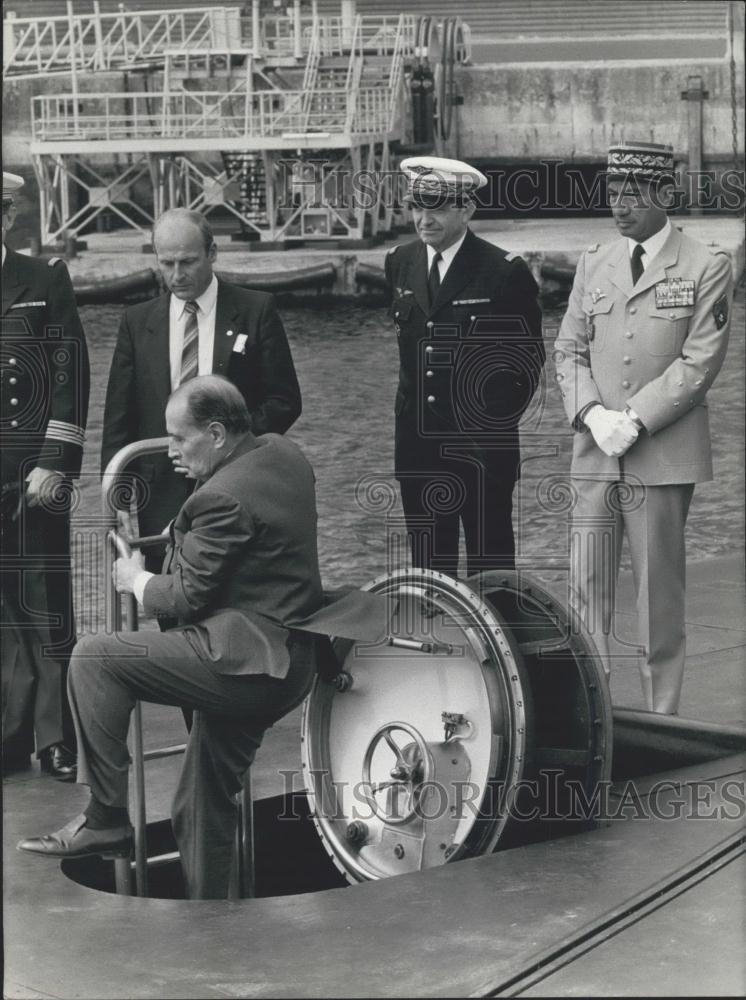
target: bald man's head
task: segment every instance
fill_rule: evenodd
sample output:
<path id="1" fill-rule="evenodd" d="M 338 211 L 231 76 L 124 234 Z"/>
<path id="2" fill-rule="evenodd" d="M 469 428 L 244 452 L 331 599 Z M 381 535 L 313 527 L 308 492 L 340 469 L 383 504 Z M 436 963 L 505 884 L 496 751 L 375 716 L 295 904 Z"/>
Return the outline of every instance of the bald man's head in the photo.
<path id="1" fill-rule="evenodd" d="M 244 398 L 234 384 L 221 375 L 204 375 L 190 380 L 175 390 L 168 402 L 183 399 L 186 410 L 195 424 L 203 427 L 214 421 L 219 421 L 231 434 L 245 434 L 251 430 L 251 419 Z"/>
<path id="2" fill-rule="evenodd" d="M 218 375 L 206 375 L 189 380 L 172 394 L 166 408 L 166 425 L 169 438 L 169 457 L 176 466 L 187 469 L 190 476 L 204 481 L 229 459 L 238 444 L 254 440 L 251 431 L 251 419 L 242 395 L 230 381 Z"/>
<path id="3" fill-rule="evenodd" d="M 173 209 L 164 213 L 157 221 L 153 231 L 153 247 L 160 272 L 167 287 L 176 297 L 185 301 L 195 301 L 208 289 L 213 277 L 213 266 L 217 253 L 212 231 L 205 218 L 198 213 L 187 209 Z"/>

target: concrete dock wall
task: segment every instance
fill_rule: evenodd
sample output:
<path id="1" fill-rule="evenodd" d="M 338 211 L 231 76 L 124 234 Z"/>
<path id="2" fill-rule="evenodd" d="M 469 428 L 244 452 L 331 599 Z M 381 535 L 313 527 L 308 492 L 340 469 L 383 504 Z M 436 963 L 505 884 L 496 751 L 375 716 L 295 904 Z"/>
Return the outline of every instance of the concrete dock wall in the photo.
<path id="1" fill-rule="evenodd" d="M 497 65 L 483 65 L 459 69 L 458 84 L 465 101 L 459 109 L 459 135 L 450 139 L 448 152 L 475 159 L 534 163 L 546 157 L 562 157 L 574 162 L 603 161 L 609 144 L 626 137 L 673 144 L 678 159 L 686 160 L 688 147 L 688 103 L 680 98 L 690 75 L 702 76 L 704 89 L 710 94 L 703 106 L 703 152 L 705 163 L 731 161 L 733 154 L 730 67 L 726 61 L 714 63 L 641 63 Z M 741 157 L 744 149 L 743 90 L 743 63 L 741 59 L 736 76 L 738 147 Z"/>

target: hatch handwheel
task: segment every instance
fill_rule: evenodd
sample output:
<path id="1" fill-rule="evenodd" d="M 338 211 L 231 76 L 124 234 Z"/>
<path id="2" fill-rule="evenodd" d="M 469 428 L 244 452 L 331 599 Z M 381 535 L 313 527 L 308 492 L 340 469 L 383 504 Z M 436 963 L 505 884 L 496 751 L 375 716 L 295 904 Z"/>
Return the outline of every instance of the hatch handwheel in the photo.
<path id="1" fill-rule="evenodd" d="M 376 816 L 388 824 L 406 824 L 415 817 L 423 791 L 433 779 L 433 762 L 425 740 L 413 726 L 402 722 L 393 722 L 381 726 L 373 736 L 365 753 L 362 770 L 362 787 L 366 798 Z M 385 746 L 395 758 L 387 780 L 375 783 L 371 779 L 371 767 L 374 756 L 378 756 Z M 394 738 L 394 733 L 405 733 L 413 741 L 401 747 Z M 381 804 L 379 796 L 384 791 L 386 795 L 386 806 Z"/>

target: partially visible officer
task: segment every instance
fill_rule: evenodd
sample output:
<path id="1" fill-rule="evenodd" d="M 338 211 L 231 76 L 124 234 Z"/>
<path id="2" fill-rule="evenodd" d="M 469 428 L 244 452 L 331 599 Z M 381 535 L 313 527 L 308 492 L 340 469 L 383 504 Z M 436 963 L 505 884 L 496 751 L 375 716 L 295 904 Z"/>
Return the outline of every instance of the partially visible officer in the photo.
<path id="1" fill-rule="evenodd" d="M 1 436 L 2 504 L 2 643 L 4 766 L 8 770 L 26 766 L 35 743 L 42 770 L 61 780 L 75 780 L 75 737 L 66 694 L 66 674 L 70 653 L 75 643 L 70 556 L 70 528 L 71 480 L 80 473 L 89 394 L 89 363 L 84 333 L 78 316 L 72 285 L 65 264 L 56 258 L 41 262 L 5 248 L 6 235 L 15 221 L 14 197 L 24 179 L 3 171 L 2 238 L 2 415 Z"/>
<path id="2" fill-rule="evenodd" d="M 271 294 L 234 286 L 217 278 L 213 270 L 217 249 L 208 220 L 197 212 L 179 208 L 162 214 L 153 228 L 153 249 L 167 292 L 156 299 L 130 307 L 123 314 L 111 365 L 106 396 L 102 442 L 102 472 L 117 450 L 138 440 L 165 436 L 165 406 L 172 391 L 196 375 L 223 374 L 239 389 L 249 410 L 255 434 L 284 433 L 301 413 L 301 394 L 285 331 Z M 140 459 L 133 467 L 149 494 L 139 511 L 139 528 L 141 535 L 159 535 L 195 487 L 193 482 L 174 470 L 165 454 Z M 147 569 L 160 570 L 161 552 L 146 556 Z"/>
<path id="3" fill-rule="evenodd" d="M 515 542 L 512 521 L 512 494 L 520 472 L 518 424 L 536 389 L 545 357 L 537 285 L 523 259 L 475 236 L 467 226 L 476 208 L 474 193 L 487 182 L 483 174 L 464 162 L 434 157 L 404 159 L 400 167 L 409 181 L 405 201 L 410 202 L 418 239 L 393 249 L 386 257 L 385 273 L 399 346 L 400 372 L 396 403 L 395 473 L 399 482 L 414 566 L 436 569 L 456 577 L 458 567 L 459 521 L 463 524 L 469 574 L 494 568 L 509 568 L 515 565 Z"/>
<path id="4" fill-rule="evenodd" d="M 675 715 L 679 704 L 685 660 L 685 523 L 695 484 L 713 479 L 706 394 L 723 364 L 728 338 L 733 288 L 730 260 L 724 251 L 702 245 L 674 228 L 666 215 L 675 198 L 672 146 L 630 141 L 610 148 L 608 156 L 608 198 L 621 238 L 604 246 L 592 245 L 580 259 L 568 307 L 555 347 L 556 375 L 568 417 L 575 432 L 571 475 L 578 497 L 574 512 L 572 598 L 594 637 L 608 671 L 616 583 L 623 533 L 628 534 L 636 593 L 640 644 L 644 649 L 641 677 L 646 709 Z"/>

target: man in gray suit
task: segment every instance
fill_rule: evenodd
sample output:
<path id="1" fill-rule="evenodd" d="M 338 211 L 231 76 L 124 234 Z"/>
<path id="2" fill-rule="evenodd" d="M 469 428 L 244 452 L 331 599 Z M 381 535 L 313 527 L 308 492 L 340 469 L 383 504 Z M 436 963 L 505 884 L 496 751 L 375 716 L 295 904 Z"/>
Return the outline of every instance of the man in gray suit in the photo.
<path id="1" fill-rule="evenodd" d="M 609 149 L 608 192 L 613 216 L 622 238 L 606 245 L 590 247 L 581 258 L 555 350 L 556 377 L 574 434 L 571 476 L 578 497 L 573 517 L 572 599 L 592 633 L 608 672 L 615 591 L 623 534 L 628 535 L 637 599 L 642 686 L 646 709 L 662 713 L 677 713 L 685 663 L 685 523 L 695 484 L 713 478 L 706 394 L 722 366 L 727 346 L 733 288 L 730 260 L 724 251 L 702 245 L 673 228 L 666 214 L 674 197 L 673 147 L 632 141 Z"/>
<path id="2" fill-rule="evenodd" d="M 173 809 L 174 828 L 190 898 L 226 898 L 236 817 L 234 797 L 266 729 L 306 697 L 314 670 L 313 637 L 288 627 L 316 612 L 323 600 L 318 564 L 314 472 L 296 445 L 276 433 L 254 437 L 246 404 L 237 388 L 219 375 L 193 378 L 171 395 L 166 411 L 170 458 L 199 482 L 171 524 L 171 545 L 161 574 L 147 573 L 140 555 L 119 559 L 113 568 L 118 591 L 135 594 L 146 614 L 178 619 L 178 626 L 165 632 L 139 632 L 85 637 L 75 648 L 70 670 L 70 697 L 80 749 L 78 781 L 90 786 L 91 800 L 84 813 L 52 835 L 21 841 L 20 850 L 63 858 L 92 854 L 115 855 L 129 850 L 132 832 L 127 811 L 128 750 L 126 740 L 130 714 L 137 699 L 196 710 Z"/>

